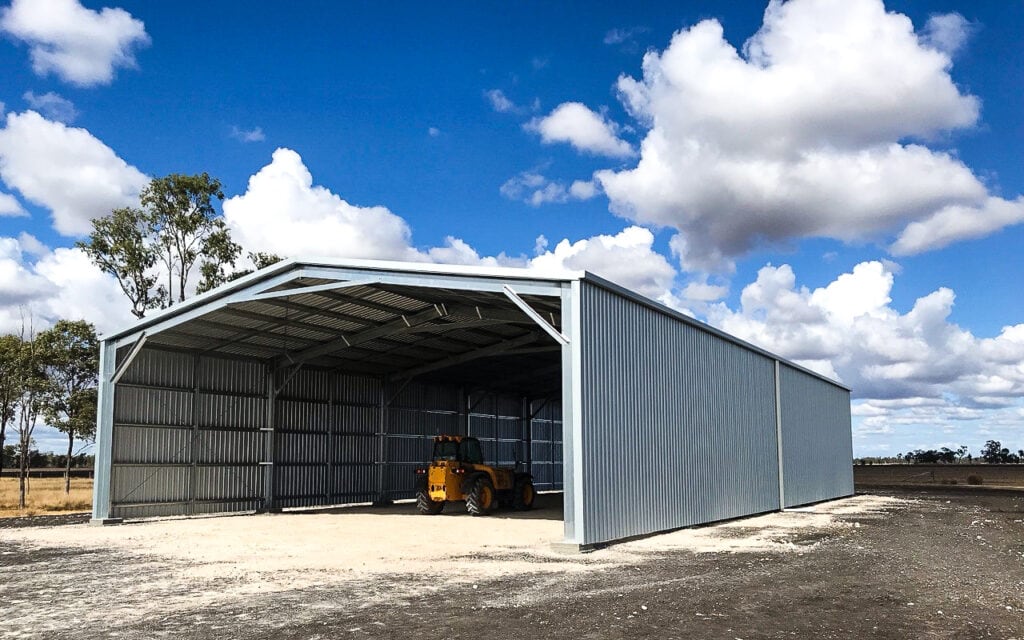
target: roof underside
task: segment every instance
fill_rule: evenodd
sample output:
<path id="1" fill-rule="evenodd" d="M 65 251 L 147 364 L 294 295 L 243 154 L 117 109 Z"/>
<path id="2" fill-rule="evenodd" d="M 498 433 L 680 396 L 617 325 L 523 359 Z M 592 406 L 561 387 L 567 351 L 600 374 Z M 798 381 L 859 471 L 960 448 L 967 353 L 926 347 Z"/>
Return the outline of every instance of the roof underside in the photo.
<path id="1" fill-rule="evenodd" d="M 251 296 L 197 311 L 188 320 L 166 328 L 153 327 L 145 346 L 267 361 L 283 368 L 299 365 L 383 377 L 398 381 L 414 378 L 525 393 L 547 395 L 560 389 L 560 345 L 503 292 L 391 284 L 376 282 L 353 286 L 339 279 L 307 277 L 298 269 L 295 278 Z M 560 297 L 547 295 L 522 295 L 520 299 L 556 329 L 561 328 Z M 304 290 L 290 295 L 285 292 Z"/>

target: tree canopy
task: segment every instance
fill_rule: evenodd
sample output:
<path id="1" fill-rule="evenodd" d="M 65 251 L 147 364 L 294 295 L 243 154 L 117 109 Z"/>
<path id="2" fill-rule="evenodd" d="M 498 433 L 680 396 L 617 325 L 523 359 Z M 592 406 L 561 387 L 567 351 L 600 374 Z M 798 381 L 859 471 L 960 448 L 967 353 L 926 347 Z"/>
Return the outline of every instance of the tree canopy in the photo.
<path id="1" fill-rule="evenodd" d="M 87 240 L 77 243 L 96 265 L 116 279 L 132 306 L 132 314 L 140 318 L 153 308 L 164 308 L 185 300 L 194 290 L 203 291 L 235 277 L 233 269 L 243 249 L 231 239 L 229 231 L 214 204 L 224 198 L 220 181 L 204 173 L 195 175 L 173 174 L 152 180 L 140 194 L 140 206 L 121 208 L 92 221 L 93 229 Z M 202 278 L 196 286 L 191 285 L 197 276 Z"/>
<path id="2" fill-rule="evenodd" d="M 42 358 L 44 370 L 48 383 L 41 397 L 41 412 L 46 424 L 59 430 L 68 437 L 66 485 L 66 491 L 70 491 L 70 466 L 75 440 L 91 440 L 95 437 L 96 422 L 99 343 L 93 325 L 85 321 L 60 320 L 51 328 L 40 333 L 36 339 Z"/>

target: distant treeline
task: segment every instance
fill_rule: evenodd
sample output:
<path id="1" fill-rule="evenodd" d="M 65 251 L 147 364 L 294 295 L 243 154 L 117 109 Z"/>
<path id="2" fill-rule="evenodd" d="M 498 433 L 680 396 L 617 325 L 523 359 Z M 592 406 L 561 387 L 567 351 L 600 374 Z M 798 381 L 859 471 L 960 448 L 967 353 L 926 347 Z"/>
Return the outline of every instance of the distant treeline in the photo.
<path id="1" fill-rule="evenodd" d="M 27 471 L 27 478 L 33 479 L 44 478 L 60 478 L 69 472 L 71 478 L 93 478 L 93 469 L 90 467 L 79 467 L 68 470 L 64 468 L 32 468 Z M 0 473 L 0 478 L 8 478 L 17 479 L 20 473 L 20 469 L 6 469 Z"/>
<path id="2" fill-rule="evenodd" d="M 854 458 L 854 463 L 859 465 L 882 464 L 929 464 L 942 463 L 949 464 L 964 463 L 1019 464 L 1024 463 L 1024 449 L 1019 449 L 1015 452 L 996 440 L 988 440 L 981 450 L 981 454 L 976 458 L 969 452 L 967 446 L 960 446 L 955 450 L 945 447 L 925 450 L 919 449 L 891 456 Z"/>
<path id="3" fill-rule="evenodd" d="M 66 455 L 53 453 L 45 453 L 34 449 L 29 451 L 28 464 L 30 469 L 53 468 L 68 468 Z M 9 445 L 2 448 L 2 464 L 0 468 L 8 468 L 17 467 L 18 454 L 16 445 Z M 83 453 L 71 456 L 70 468 L 92 468 L 94 461 L 94 455 Z"/>

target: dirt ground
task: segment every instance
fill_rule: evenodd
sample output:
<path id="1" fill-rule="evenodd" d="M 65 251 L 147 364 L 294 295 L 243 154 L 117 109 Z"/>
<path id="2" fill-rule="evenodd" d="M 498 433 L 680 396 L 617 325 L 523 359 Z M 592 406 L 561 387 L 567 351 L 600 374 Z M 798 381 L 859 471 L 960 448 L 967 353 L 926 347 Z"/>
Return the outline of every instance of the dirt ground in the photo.
<path id="1" fill-rule="evenodd" d="M 983 485 L 987 487 L 1009 487 L 1024 490 L 1024 464 L 897 464 L 855 465 L 853 468 L 856 487 L 868 489 L 879 486 L 940 485 L 964 486 Z"/>
<path id="2" fill-rule="evenodd" d="M 161 521 L 98 528 L 81 524 L 0 529 L 0 638 L 352 638 L 541 637 L 586 638 L 1024 638 L 1024 493 L 929 490 L 865 495 L 799 509 L 650 537 L 575 556 L 559 555 L 548 544 L 562 534 L 558 496 L 545 496 L 543 510 L 481 519 L 459 514 L 426 517 L 413 515 L 412 506 Z"/>

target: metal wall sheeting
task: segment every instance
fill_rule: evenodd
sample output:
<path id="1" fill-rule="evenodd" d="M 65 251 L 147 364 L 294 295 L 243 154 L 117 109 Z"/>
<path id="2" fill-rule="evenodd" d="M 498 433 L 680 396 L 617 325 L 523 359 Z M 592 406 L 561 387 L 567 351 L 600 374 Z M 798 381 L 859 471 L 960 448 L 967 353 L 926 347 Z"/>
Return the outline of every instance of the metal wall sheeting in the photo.
<path id="1" fill-rule="evenodd" d="M 774 361 L 600 287 L 584 282 L 582 293 L 583 480 L 584 545 L 777 509 L 779 505 L 775 406 Z"/>
<path id="2" fill-rule="evenodd" d="M 584 527 L 579 543 L 585 545 L 780 509 L 778 421 L 776 411 L 776 360 L 656 308 L 639 303 L 606 288 L 583 281 L 581 294 L 582 388 L 582 490 Z M 783 363 L 780 376 L 785 506 L 852 494 L 849 391 Z"/>
<path id="3" fill-rule="evenodd" d="M 528 446 L 527 454 L 535 485 L 538 490 L 563 490 L 562 437 L 562 422 L 561 418 L 562 406 L 560 399 L 533 401 L 529 407 L 532 417 L 529 428 L 529 439 L 524 445 Z"/>
<path id="4" fill-rule="evenodd" d="M 530 420 L 528 402 L 517 396 L 487 394 L 465 398 L 458 388 L 436 384 L 384 385 L 379 379 L 305 368 L 289 378 L 283 371 L 276 374 L 275 385 L 282 385 L 273 402 L 272 431 L 268 431 L 269 371 L 262 363 L 146 348 L 138 355 L 116 387 L 112 452 L 111 517 L 138 517 L 251 510 L 265 508 L 265 484 L 272 473 L 273 507 L 329 505 L 413 497 L 416 470 L 430 457 L 433 436 L 444 433 L 479 435 L 487 458 L 508 465 L 528 460 L 529 425 L 533 424 L 532 458 L 539 488 L 561 488 L 561 427 L 557 400 Z"/>
<path id="5" fill-rule="evenodd" d="M 852 491 L 849 391 L 589 274 L 572 274 L 531 281 L 489 272 L 431 275 L 411 266 L 362 273 L 395 286 L 446 291 L 445 296 L 476 304 L 482 291 L 487 304 L 502 302 L 501 287 L 551 299 L 561 291 L 562 389 L 501 387 L 499 367 L 483 376 L 497 382 L 492 386 L 535 395 L 563 394 L 563 400 L 463 392 L 454 381 L 461 378 L 429 377 L 434 383 L 386 384 L 380 378 L 343 374 L 345 360 L 309 360 L 299 371 L 285 367 L 279 341 L 299 334 L 273 333 L 243 343 L 216 343 L 221 335 L 185 325 L 200 315 L 230 311 L 278 321 L 277 306 L 230 286 L 206 308 L 183 308 L 103 343 L 95 518 L 189 514 L 277 507 L 337 504 L 412 496 L 415 475 L 411 472 L 429 457 L 431 435 L 466 432 L 482 439 L 486 456 L 501 464 L 529 463 L 539 488 L 561 488 L 564 478 L 566 540 L 587 545 L 849 494 Z M 474 346 L 499 346 L 511 334 L 446 333 L 451 343 L 391 354 L 392 350 L 411 338 L 393 335 L 387 342 L 360 344 L 352 353 L 356 363 L 380 357 L 380 366 L 348 370 L 393 375 L 395 366 L 409 372 L 408 365 L 442 363 L 448 351 L 470 353 Z M 385 288 L 365 295 L 357 325 L 397 317 L 394 309 L 420 306 Z M 287 273 L 270 270 L 242 286 L 276 286 L 295 280 Z M 140 356 L 123 373 L 115 365 L 115 351 L 128 352 L 136 337 L 143 346 Z M 334 301 L 308 308 L 327 319 L 338 316 L 343 293 L 320 296 Z M 299 270 L 305 284 L 322 271 L 332 276 L 350 276 L 341 266 Z M 213 340 L 221 351 L 197 355 L 195 337 Z M 304 327 L 323 339 L 331 329 Z M 112 469 L 109 484 L 101 469 Z M 271 361 L 283 367 L 272 375 Z"/>
<path id="6" fill-rule="evenodd" d="M 781 415 L 785 508 L 853 494 L 851 420 L 849 392 L 788 366 L 783 363 L 780 367 Z"/>
<path id="7" fill-rule="evenodd" d="M 380 383 L 376 380 L 313 369 L 302 369 L 288 379 L 286 372 L 279 372 L 276 384 L 283 384 L 275 400 L 274 412 L 273 459 L 273 499 L 275 507 L 296 507 L 372 501 L 377 494 L 377 459 L 379 422 Z"/>
<path id="8" fill-rule="evenodd" d="M 143 349 L 117 385 L 114 404 L 111 481 L 111 517 L 138 517 L 254 510 L 262 503 L 263 468 L 259 464 L 263 454 L 263 439 L 259 430 L 265 420 L 266 396 L 262 365 L 250 362 L 218 359 L 165 350 Z"/>

